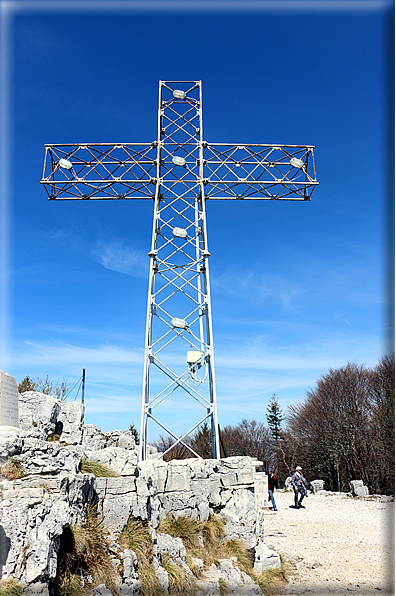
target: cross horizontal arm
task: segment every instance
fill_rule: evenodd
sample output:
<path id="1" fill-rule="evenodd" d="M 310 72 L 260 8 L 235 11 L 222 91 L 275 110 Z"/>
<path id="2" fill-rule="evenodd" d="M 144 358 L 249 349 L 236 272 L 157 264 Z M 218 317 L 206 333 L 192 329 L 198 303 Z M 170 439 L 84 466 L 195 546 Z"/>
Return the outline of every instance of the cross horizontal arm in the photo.
<path id="1" fill-rule="evenodd" d="M 215 143 L 208 144 L 204 143 L 204 159 L 203 163 L 205 175 L 203 182 L 205 189 L 205 199 L 269 199 L 292 200 L 309 200 L 314 189 L 317 184 L 313 150 L 313 146 L 255 144 L 235 145 Z"/>
<path id="2" fill-rule="evenodd" d="M 144 199 L 153 198 L 157 176 L 157 140 L 152 143 L 131 143 L 63 144 L 45 145 L 45 155 L 42 182 L 50 200 L 75 199 Z"/>
<path id="3" fill-rule="evenodd" d="M 236 145 L 202 142 L 202 159 L 194 158 L 189 148 L 198 147 L 196 143 L 183 143 L 182 149 L 185 153 L 182 181 L 187 185 L 203 183 L 205 199 L 254 199 L 309 200 L 317 183 L 313 150 L 313 146 L 254 144 Z M 175 178 L 175 169 L 179 166 L 172 161 L 172 153 L 167 150 L 167 142 L 159 142 L 164 151 L 158 168 L 158 141 L 150 143 L 118 144 L 104 143 L 71 145 L 46 145 L 43 176 L 41 181 L 50 200 L 81 199 L 154 199 L 156 184 L 166 185 Z M 173 152 L 179 144 L 173 142 Z"/>

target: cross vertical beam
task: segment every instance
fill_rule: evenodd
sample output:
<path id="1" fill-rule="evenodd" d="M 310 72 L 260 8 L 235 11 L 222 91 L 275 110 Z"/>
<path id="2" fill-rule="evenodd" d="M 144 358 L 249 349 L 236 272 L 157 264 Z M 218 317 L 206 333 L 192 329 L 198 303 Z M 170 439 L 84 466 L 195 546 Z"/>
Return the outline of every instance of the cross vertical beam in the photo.
<path id="1" fill-rule="evenodd" d="M 220 458 L 217 411 L 209 273 L 203 174 L 202 93 L 201 82 L 160 82 L 159 91 L 157 152 L 157 177 L 150 258 L 149 288 L 148 292 L 140 436 L 140 459 L 146 458 L 148 422 L 154 419 L 175 441 L 165 453 L 181 443 L 193 455 L 197 455 L 185 439 L 206 419 L 210 422 L 213 458 Z M 202 409 L 193 427 L 178 436 L 162 420 L 159 412 L 166 398 L 175 408 L 187 398 Z M 158 376 L 158 371 L 170 381 L 163 387 Z"/>

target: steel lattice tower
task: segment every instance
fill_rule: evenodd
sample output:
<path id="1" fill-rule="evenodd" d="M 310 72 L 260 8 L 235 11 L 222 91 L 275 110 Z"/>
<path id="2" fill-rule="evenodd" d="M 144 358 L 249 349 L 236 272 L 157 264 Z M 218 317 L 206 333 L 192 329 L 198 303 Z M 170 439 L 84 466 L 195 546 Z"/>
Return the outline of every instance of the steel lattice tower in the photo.
<path id="1" fill-rule="evenodd" d="M 206 143 L 203 139 L 202 118 L 202 81 L 159 82 L 158 139 L 151 143 L 47 145 L 42 182 L 50 200 L 79 199 L 154 199 L 154 205 L 147 312 L 140 436 L 140 460 L 146 457 L 148 423 L 151 419 L 171 436 L 173 442 L 168 451 L 180 443 L 199 458 L 184 439 L 205 421 L 209 421 L 212 434 L 212 456 L 220 458 L 212 327 L 205 203 L 209 199 L 242 199 L 309 200 L 317 183 L 312 146 Z M 191 408 L 194 424 L 179 436 L 165 425 L 161 416 L 164 406 L 167 414 L 182 407 Z"/>

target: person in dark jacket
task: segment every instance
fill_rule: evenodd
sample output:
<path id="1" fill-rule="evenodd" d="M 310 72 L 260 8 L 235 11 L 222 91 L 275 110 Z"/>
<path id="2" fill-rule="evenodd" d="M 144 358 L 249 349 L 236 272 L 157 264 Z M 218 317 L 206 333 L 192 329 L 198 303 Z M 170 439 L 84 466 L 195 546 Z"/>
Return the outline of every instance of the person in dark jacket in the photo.
<path id="1" fill-rule="evenodd" d="M 274 512 L 278 510 L 277 509 L 274 497 L 274 492 L 275 488 L 278 489 L 278 484 L 277 479 L 273 473 L 271 468 L 269 468 L 267 473 L 268 479 L 268 487 L 269 497 L 272 503 Z"/>

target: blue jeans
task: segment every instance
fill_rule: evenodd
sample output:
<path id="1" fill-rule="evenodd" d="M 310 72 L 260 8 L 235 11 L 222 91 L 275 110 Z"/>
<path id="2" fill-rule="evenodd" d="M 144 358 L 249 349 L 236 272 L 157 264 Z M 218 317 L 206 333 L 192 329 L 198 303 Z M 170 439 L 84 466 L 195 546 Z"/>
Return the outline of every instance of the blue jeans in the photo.
<path id="1" fill-rule="evenodd" d="M 273 508 L 276 512 L 277 509 L 274 497 L 273 491 L 271 490 L 267 491 L 269 492 L 269 496 L 273 506 Z"/>

